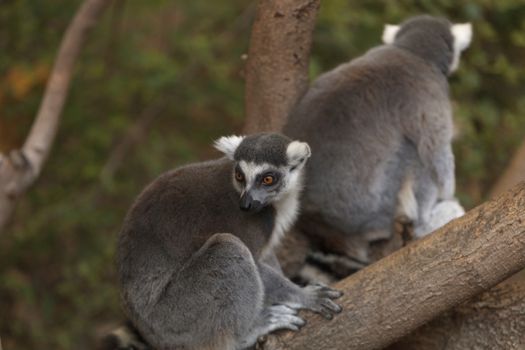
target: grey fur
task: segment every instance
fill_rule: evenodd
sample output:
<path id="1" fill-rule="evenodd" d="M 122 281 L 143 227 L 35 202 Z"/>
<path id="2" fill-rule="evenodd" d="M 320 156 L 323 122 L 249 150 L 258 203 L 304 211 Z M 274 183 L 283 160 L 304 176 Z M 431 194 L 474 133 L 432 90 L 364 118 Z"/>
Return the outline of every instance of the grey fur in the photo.
<path id="1" fill-rule="evenodd" d="M 433 207 L 441 200 L 452 200 L 455 192 L 454 159 L 452 148 L 453 125 L 447 78 L 453 58 L 454 43 L 450 21 L 424 16 L 409 19 L 400 27 L 392 44 L 375 47 L 364 55 L 321 75 L 312 85 L 306 94 L 292 112 L 284 129 L 285 135 L 307 141 L 312 150 L 312 158 L 307 165 L 306 184 L 303 199 L 303 213 L 301 222 L 308 222 L 306 230 L 315 231 L 312 220 L 335 228 L 344 235 L 363 235 L 371 240 L 390 237 L 395 216 L 401 213 L 411 216 L 416 212 L 415 227 L 428 221 Z M 404 185 L 414 192 L 402 191 L 409 197 L 400 201 L 398 196 Z M 399 203 L 414 203 L 414 197 L 418 208 L 399 208 Z"/>
<path id="2" fill-rule="evenodd" d="M 240 194 L 247 190 L 235 184 L 234 169 L 238 162 L 245 160 L 239 157 L 237 162 L 226 158 L 188 165 L 162 175 L 145 189 L 129 211 L 119 237 L 118 252 L 118 269 L 124 305 L 129 316 L 144 338 L 156 349 L 240 349 L 253 345 L 258 337 L 277 329 L 299 329 L 305 322 L 295 314 L 299 308 L 309 309 L 329 317 L 341 308 L 330 300 L 341 294 L 326 287 L 314 287 L 300 288 L 284 277 L 272 250 L 267 248 L 275 234 L 281 202 L 289 200 L 289 196 L 298 196 L 299 191 L 289 186 L 282 186 L 289 194 L 276 195 L 258 211 L 246 212 L 239 210 Z M 268 148 L 285 154 L 290 140 L 282 136 L 265 134 L 246 138 L 257 142 L 247 144 L 253 153 L 253 158 L 267 164 L 278 157 L 268 153 Z M 227 140 L 227 152 L 244 147 L 239 136 Z M 283 173 L 281 181 L 285 181 L 295 172 L 303 172 L 303 166 L 291 170 L 291 166 L 283 164 L 280 169 L 288 168 L 288 173 Z"/>
<path id="3" fill-rule="evenodd" d="M 291 140 L 283 135 L 281 135 L 270 133 L 259 133 L 261 134 L 246 136 L 235 152 L 234 157 L 236 161 L 244 160 L 248 162 L 262 163 L 265 162 L 277 166 L 281 166 L 289 164 L 286 155 L 286 149 Z M 261 147 L 263 145 L 266 147 Z"/>

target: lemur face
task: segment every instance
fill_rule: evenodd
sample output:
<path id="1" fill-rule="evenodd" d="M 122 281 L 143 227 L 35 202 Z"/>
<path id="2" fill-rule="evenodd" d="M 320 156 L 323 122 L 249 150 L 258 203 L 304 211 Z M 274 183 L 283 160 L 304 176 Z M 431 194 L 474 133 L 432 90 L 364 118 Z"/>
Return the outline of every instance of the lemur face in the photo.
<path id="1" fill-rule="evenodd" d="M 220 138 L 214 146 L 234 161 L 232 176 L 233 185 L 240 195 L 240 210 L 257 212 L 269 205 L 274 204 L 291 194 L 297 194 L 302 188 L 302 175 L 305 164 L 310 155 L 310 148 L 305 142 L 292 141 L 284 136 L 277 134 L 258 134 L 245 137 L 233 136 Z"/>

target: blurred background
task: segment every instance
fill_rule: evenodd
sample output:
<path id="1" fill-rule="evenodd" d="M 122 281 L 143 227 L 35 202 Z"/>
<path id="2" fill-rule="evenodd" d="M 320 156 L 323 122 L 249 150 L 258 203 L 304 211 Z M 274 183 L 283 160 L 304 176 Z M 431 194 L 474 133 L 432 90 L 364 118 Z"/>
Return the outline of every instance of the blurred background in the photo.
<path id="1" fill-rule="evenodd" d="M 41 177 L 19 203 L 13 222 L 0 238 L 0 335 L 5 349 L 93 349 L 95 336 L 122 319 L 114 268 L 115 241 L 123 216 L 134 198 L 143 187 L 163 171 L 191 161 L 218 156 L 209 145 L 218 136 L 239 131 L 243 123 L 243 55 L 247 49 L 255 2 L 240 0 L 208 1 L 114 0 L 82 50 L 56 142 Z M 330 0 L 323 2 L 315 32 L 310 72 L 312 77 L 379 44 L 384 23 L 398 23 L 409 16 L 424 13 L 442 15 L 459 22 L 471 21 L 474 26 L 474 41 L 462 58 L 459 71 L 450 79 L 458 134 L 455 144 L 458 195 L 465 206 L 471 208 L 485 199 L 490 189 L 525 136 L 525 2 L 505 0 L 464 1 L 460 0 L 382 1 Z M 81 2 L 77 0 L 0 0 L 0 153 L 21 146 L 35 115 L 58 47 L 65 29 Z"/>

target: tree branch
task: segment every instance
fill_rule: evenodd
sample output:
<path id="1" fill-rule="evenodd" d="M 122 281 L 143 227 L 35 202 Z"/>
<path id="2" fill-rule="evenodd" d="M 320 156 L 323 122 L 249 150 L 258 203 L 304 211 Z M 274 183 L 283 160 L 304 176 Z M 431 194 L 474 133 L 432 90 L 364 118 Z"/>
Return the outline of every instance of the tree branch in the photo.
<path id="1" fill-rule="evenodd" d="M 256 17 L 252 28 L 246 68 L 245 106 L 246 122 L 243 132 L 248 133 L 281 129 L 289 112 L 306 90 L 308 86 L 308 67 L 312 38 L 312 34 L 320 4 L 320 0 L 259 0 Z"/>
<path id="2" fill-rule="evenodd" d="M 525 180 L 525 139 L 516 152 L 513 156 L 509 164 L 492 189 L 490 193 L 490 197 L 496 196 L 506 191 L 520 182 Z"/>
<path id="3" fill-rule="evenodd" d="M 388 350 L 466 350 L 474 348 L 481 348 L 499 350 L 520 349 L 525 347 L 525 312 L 525 269 L 480 296 L 449 311 L 421 327 L 388 348 Z M 525 140 L 513 156 L 509 165 L 490 192 L 490 197 L 498 196 L 525 179 Z"/>
<path id="4" fill-rule="evenodd" d="M 525 182 L 513 190 L 468 212 L 464 217 L 455 220 L 427 237 L 404 248 L 334 285 L 346 293 L 340 300 L 345 311 L 329 322 L 317 316 L 307 316 L 309 322 L 299 333 L 288 332 L 269 337 L 263 349 L 326 349 L 339 348 L 364 350 L 385 347 L 447 310 L 491 287 L 525 267 L 525 219 Z"/>
<path id="5" fill-rule="evenodd" d="M 29 134 L 21 150 L 12 151 L 7 157 L 0 154 L 0 233 L 7 223 L 16 203 L 16 199 L 30 187 L 38 177 L 49 155 L 58 127 L 61 114 L 68 92 L 74 64 L 77 59 L 80 50 L 86 40 L 88 30 L 93 27 L 108 4 L 110 0 L 86 0 L 79 9 L 65 33 L 38 112 Z"/>
<path id="6" fill-rule="evenodd" d="M 388 348 L 388 350 L 457 350 L 480 349 L 502 350 L 521 349 L 525 348 L 525 339 L 524 335 L 525 325 L 525 286 L 515 283 L 508 283 L 504 282 L 494 288 L 451 310 L 425 325 Z"/>

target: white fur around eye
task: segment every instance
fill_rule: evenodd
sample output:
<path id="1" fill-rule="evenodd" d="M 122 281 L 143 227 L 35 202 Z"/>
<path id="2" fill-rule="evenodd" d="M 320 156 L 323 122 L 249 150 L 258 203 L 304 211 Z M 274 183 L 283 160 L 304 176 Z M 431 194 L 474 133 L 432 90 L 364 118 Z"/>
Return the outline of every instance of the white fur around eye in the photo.
<path id="1" fill-rule="evenodd" d="M 214 147 L 218 150 L 226 155 L 229 159 L 233 160 L 234 155 L 235 151 L 244 138 L 244 136 L 240 136 L 232 135 L 233 136 L 222 137 L 214 142 Z"/>
<path id="2" fill-rule="evenodd" d="M 398 25 L 394 25 L 386 24 L 383 31 L 382 40 L 384 44 L 391 44 L 395 41 L 395 37 L 400 28 L 400 26 Z"/>

